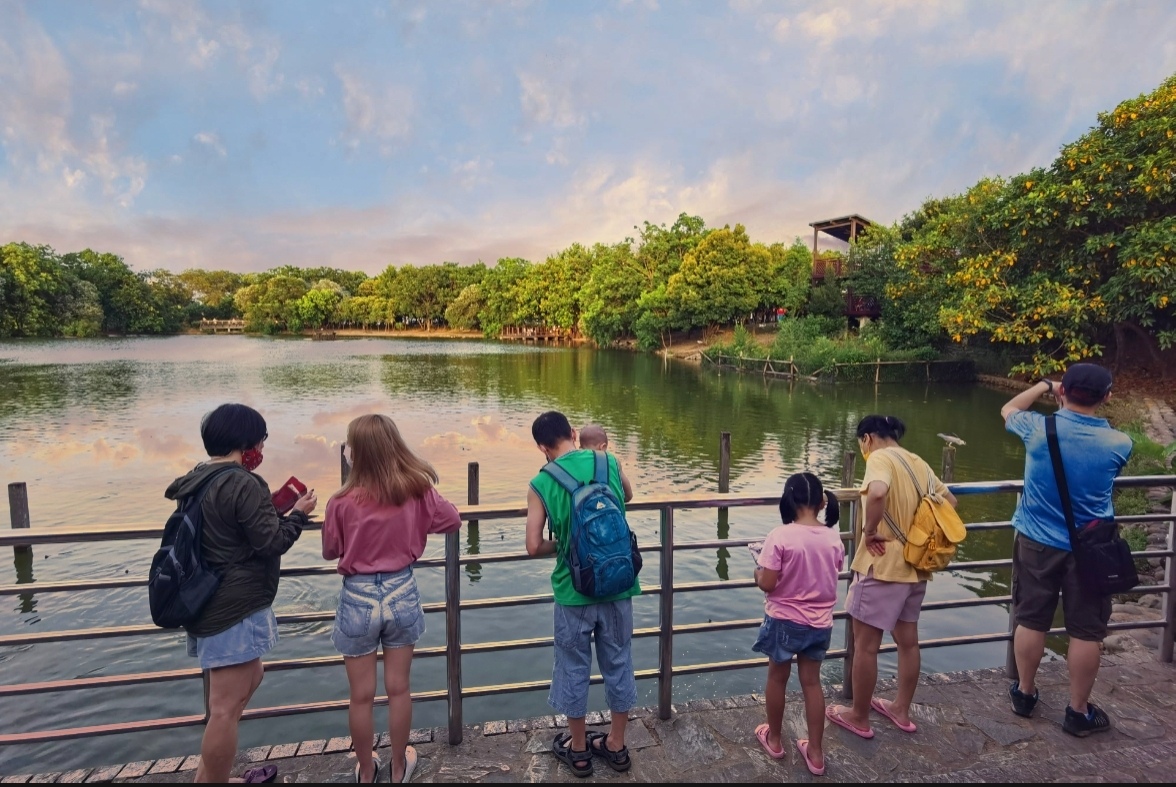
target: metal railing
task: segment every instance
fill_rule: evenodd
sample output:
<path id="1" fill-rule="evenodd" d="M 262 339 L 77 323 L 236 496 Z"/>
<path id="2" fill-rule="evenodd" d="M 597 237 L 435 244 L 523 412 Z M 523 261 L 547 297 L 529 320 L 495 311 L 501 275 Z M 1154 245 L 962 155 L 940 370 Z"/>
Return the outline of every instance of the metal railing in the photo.
<path id="1" fill-rule="evenodd" d="M 673 664 L 673 637 L 759 627 L 762 617 L 702 623 L 673 624 L 675 594 L 755 587 L 752 579 L 675 583 L 674 557 L 677 552 L 746 546 L 750 539 L 675 540 L 675 513 L 687 509 L 718 509 L 721 520 L 730 507 L 777 506 L 779 497 L 726 494 L 727 476 L 720 472 L 720 494 L 681 495 L 650 498 L 631 503 L 627 510 L 660 512 L 659 543 L 639 545 L 640 551 L 660 555 L 657 584 L 642 584 L 642 594 L 659 596 L 659 625 L 634 630 L 634 638 L 658 638 L 658 667 L 636 671 L 637 679 L 658 681 L 657 704 L 660 719 L 670 718 L 674 677 L 765 666 L 765 657 L 696 664 Z M 464 611 L 552 603 L 550 593 L 461 601 L 460 589 L 462 565 L 504 563 L 529 559 L 524 551 L 461 556 L 458 532 L 446 536 L 444 558 L 421 559 L 417 565 L 444 568 L 445 601 L 423 604 L 426 614 L 446 613 L 446 646 L 417 648 L 415 658 L 446 658 L 446 689 L 413 693 L 415 702 L 444 701 L 448 703 L 448 740 L 452 745 L 462 741 L 463 700 L 547 688 L 550 680 L 471 686 L 463 685 L 461 669 L 463 656 L 552 646 L 552 637 L 462 643 L 460 614 Z M 161 538 L 162 526 L 128 525 L 29 529 L 23 484 L 10 486 L 15 532 L 0 535 L 0 546 L 27 550 L 39 544 Z M 1158 657 L 1171 662 L 1176 618 L 1176 565 L 1173 561 L 1176 531 L 1176 498 L 1171 513 L 1119 517 L 1121 523 L 1168 522 L 1166 547 L 1133 553 L 1139 558 L 1163 558 L 1166 566 L 1163 584 L 1137 586 L 1129 594 L 1162 593 L 1162 619 L 1110 623 L 1110 630 L 1163 628 Z M 207 717 L 196 714 L 77 727 L 0 733 L 0 745 L 28 744 L 201 725 Z M 16 684 L 0 685 L 0 697 L 25 696 L 117 686 L 137 686 L 201 678 L 201 670 L 193 668 Z M 147 624 L 0 636 L 0 647 L 175 633 Z M 0 596 L 34 593 L 61 593 L 146 586 L 146 577 L 0 585 Z M 464 521 L 475 522 L 526 517 L 526 505 L 477 505 L 477 463 L 470 464 L 469 504 L 460 511 Z M 845 453 L 842 486 L 835 494 L 847 507 L 847 563 L 852 560 L 857 536 L 859 493 L 852 488 L 855 454 Z M 347 709 L 347 698 L 249 709 L 242 716 L 247 720 Z M 1012 624 L 1008 630 L 922 640 L 921 647 L 930 648 L 1007 641 L 1011 655 Z M 1022 481 L 948 484 L 955 495 L 1020 494 Z M 343 664 L 341 655 L 268 661 L 266 671 L 301 670 Z M 922 608 L 936 610 L 1011 604 L 1010 595 L 929 601 Z M 1176 476 L 1118 478 L 1116 488 L 1176 487 Z M 846 675 L 851 672 L 854 647 L 850 622 L 843 611 L 833 615 L 846 624 L 845 648 L 829 651 L 828 659 L 844 658 Z M 1011 567 L 1011 558 L 954 562 L 948 570 L 984 570 Z M 332 621 L 334 612 L 277 614 L 279 624 Z M 335 575 L 333 564 L 283 567 L 281 576 Z M 969 523 L 969 532 L 1008 529 L 1010 521 Z M 729 439 L 724 439 L 721 453 L 729 454 Z M 376 704 L 387 704 L 387 697 L 377 697 Z M 840 578 L 849 582 L 850 572 L 844 571 Z"/>

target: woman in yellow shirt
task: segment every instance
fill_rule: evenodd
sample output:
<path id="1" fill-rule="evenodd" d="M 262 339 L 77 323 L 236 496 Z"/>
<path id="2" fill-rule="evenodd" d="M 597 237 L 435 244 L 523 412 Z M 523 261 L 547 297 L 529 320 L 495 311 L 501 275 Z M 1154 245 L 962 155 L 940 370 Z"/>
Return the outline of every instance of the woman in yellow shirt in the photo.
<path id="1" fill-rule="evenodd" d="M 875 736 L 870 724 L 870 709 L 882 714 L 904 732 L 916 732 L 909 713 L 920 670 L 920 656 L 917 624 L 930 574 L 917 570 L 905 560 L 900 535 L 904 535 L 924 494 L 931 490 L 956 506 L 956 500 L 923 459 L 901 447 L 899 441 L 905 433 L 905 424 L 895 416 L 869 415 L 858 424 L 856 434 L 867 470 L 860 489 L 863 500 L 862 536 L 851 569 L 855 575 L 847 597 L 846 610 L 853 622 L 855 652 L 852 669 L 853 706 L 830 705 L 825 712 L 830 721 L 866 739 Z M 874 697 L 878 653 L 884 631 L 890 632 L 898 650 L 898 689 L 892 701 Z M 934 490 L 924 489 L 929 478 Z"/>

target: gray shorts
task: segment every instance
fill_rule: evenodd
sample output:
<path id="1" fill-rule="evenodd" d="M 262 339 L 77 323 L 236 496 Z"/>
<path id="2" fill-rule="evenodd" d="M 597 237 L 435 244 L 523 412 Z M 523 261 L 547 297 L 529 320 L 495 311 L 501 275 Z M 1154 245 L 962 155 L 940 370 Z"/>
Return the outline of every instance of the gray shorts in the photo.
<path id="1" fill-rule="evenodd" d="M 347 657 L 358 657 L 374 653 L 381 644 L 385 649 L 415 645 L 425 631 L 425 624 L 419 591 L 410 566 L 398 572 L 348 576 L 344 578 L 331 639 L 338 652 Z"/>
<path id="2" fill-rule="evenodd" d="M 899 621 L 908 622 L 918 622 L 927 587 L 927 581 L 910 583 L 892 582 L 877 580 L 871 574 L 865 575 L 855 573 L 854 581 L 849 589 L 846 602 L 846 612 L 852 618 L 883 631 L 893 631 Z"/>

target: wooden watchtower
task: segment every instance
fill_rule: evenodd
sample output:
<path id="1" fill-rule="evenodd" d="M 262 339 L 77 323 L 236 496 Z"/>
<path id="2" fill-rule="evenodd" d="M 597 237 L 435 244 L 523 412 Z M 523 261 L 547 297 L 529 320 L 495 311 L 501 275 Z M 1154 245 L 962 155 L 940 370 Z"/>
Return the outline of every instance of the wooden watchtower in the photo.
<path id="1" fill-rule="evenodd" d="M 814 231 L 813 240 L 812 284 L 817 285 L 827 278 L 840 279 L 853 272 L 846 258 L 837 254 L 821 254 L 819 248 L 819 235 L 823 232 L 847 244 L 854 242 L 860 232 L 873 225 L 873 222 L 857 214 L 850 215 L 811 223 Z M 881 313 L 880 304 L 876 297 L 855 295 L 850 288 L 844 290 L 846 301 L 846 316 L 861 323 L 869 319 L 876 319 Z"/>

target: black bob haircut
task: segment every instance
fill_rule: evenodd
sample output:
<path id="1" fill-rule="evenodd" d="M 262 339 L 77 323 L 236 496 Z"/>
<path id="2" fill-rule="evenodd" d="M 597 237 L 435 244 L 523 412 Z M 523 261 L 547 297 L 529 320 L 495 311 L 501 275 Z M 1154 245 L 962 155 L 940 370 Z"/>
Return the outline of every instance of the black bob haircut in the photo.
<path id="1" fill-rule="evenodd" d="M 532 436 L 537 444 L 546 448 L 555 448 L 563 440 L 571 440 L 573 436 L 573 430 L 570 423 L 564 414 L 557 411 L 548 411 L 537 417 L 532 425 Z"/>
<path id="2" fill-rule="evenodd" d="M 899 442 L 906 431 L 905 423 L 897 417 L 872 414 L 863 418 L 856 427 L 856 435 L 859 440 L 871 434 L 883 439 L 892 439 Z"/>
<path id="3" fill-rule="evenodd" d="M 202 440 L 206 451 L 210 457 L 226 456 L 235 451 L 253 448 L 265 440 L 268 435 L 266 422 L 263 416 L 256 410 L 243 404 L 227 403 L 219 406 L 204 416 L 200 428 Z"/>

